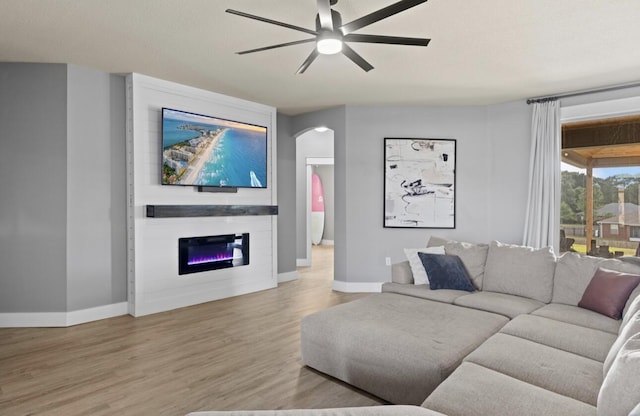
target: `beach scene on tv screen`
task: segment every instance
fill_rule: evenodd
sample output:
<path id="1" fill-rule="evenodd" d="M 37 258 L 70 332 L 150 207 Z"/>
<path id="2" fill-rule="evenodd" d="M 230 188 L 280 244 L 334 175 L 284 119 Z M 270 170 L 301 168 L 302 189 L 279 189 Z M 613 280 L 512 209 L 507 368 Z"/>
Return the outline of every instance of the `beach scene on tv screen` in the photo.
<path id="1" fill-rule="evenodd" d="M 267 131 L 266 127 L 252 125 L 174 110 L 163 109 L 162 128 L 163 153 L 162 184 L 225 187 L 266 187 L 267 147 Z"/>

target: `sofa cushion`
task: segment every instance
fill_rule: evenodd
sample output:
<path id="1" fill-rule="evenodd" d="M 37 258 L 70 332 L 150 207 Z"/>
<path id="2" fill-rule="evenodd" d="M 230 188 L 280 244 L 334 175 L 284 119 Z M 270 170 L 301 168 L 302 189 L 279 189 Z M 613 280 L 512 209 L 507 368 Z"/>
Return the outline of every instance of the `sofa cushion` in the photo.
<path id="1" fill-rule="evenodd" d="M 431 237 L 427 245 L 430 247 L 435 246 L 444 245 L 446 254 L 451 255 L 456 255 L 460 258 L 475 286 L 479 290 L 483 290 L 483 280 L 487 255 L 489 247 L 487 244 L 476 244 L 442 239 L 437 237 Z"/>
<path id="2" fill-rule="evenodd" d="M 432 290 L 448 289 L 453 290 L 459 290 L 471 292 L 475 291 L 475 288 L 471 281 L 463 264 L 458 256 L 425 253 L 419 252 L 418 255 L 427 273 L 430 277 L 429 285 Z"/>
<path id="3" fill-rule="evenodd" d="M 458 297 L 452 302 L 456 305 L 477 309 L 499 314 L 511 318 L 515 317 L 522 314 L 527 314 L 543 306 L 544 303 L 528 298 L 501 293 L 482 291 Z"/>
<path id="4" fill-rule="evenodd" d="M 487 258 L 483 286 L 483 290 L 503 293 L 526 297 L 547 303 L 551 300 L 556 259 L 554 254 L 550 247 L 537 249 L 521 246 L 505 244 L 494 241 L 490 244 Z"/>
<path id="5" fill-rule="evenodd" d="M 567 252 L 558 258 L 554 279 L 554 285 L 552 302 L 576 306 L 581 299 L 584 292 L 596 271 L 600 267 L 617 271 L 636 274 L 640 274 L 640 265 L 616 259 L 608 259 L 592 257 L 571 252 Z"/>
<path id="6" fill-rule="evenodd" d="M 303 363 L 395 404 L 418 404 L 459 365 L 463 358 L 504 325 L 509 319 L 499 315 L 392 293 L 382 293 L 372 295 L 306 316 L 301 322 L 301 353 Z"/>
<path id="7" fill-rule="evenodd" d="M 429 285 L 412 285 L 387 282 L 382 285 L 382 292 L 401 294 L 450 304 L 458 297 L 470 294 L 466 291 L 444 289 L 438 290 L 431 290 Z"/>
<path id="8" fill-rule="evenodd" d="M 608 372 L 623 344 L 634 335 L 640 332 L 640 310 L 634 316 L 629 319 L 621 329 L 619 334 L 609 351 L 604 362 L 603 373 L 605 377 Z"/>
<path id="9" fill-rule="evenodd" d="M 343 408 L 313 409 L 264 410 L 236 411 L 209 411 L 189 413 L 187 416 L 406 416 L 446 416 L 439 413 L 422 407 L 414 406 L 409 406 L 397 405 L 395 406 L 370 406 Z"/>
<path id="10" fill-rule="evenodd" d="M 605 378 L 598 399 L 597 412 L 598 416 L 627 416 L 640 401 L 640 333 L 633 336 L 624 343 Z"/>
<path id="11" fill-rule="evenodd" d="M 628 319 L 632 316 L 638 311 L 640 310 L 640 284 L 631 294 L 623 312 L 623 316 L 622 325 L 624 325 Z"/>
<path id="12" fill-rule="evenodd" d="M 602 363 L 574 354 L 514 336 L 498 333 L 490 338 L 464 359 L 468 362 L 472 362 L 494 370 L 528 383 L 584 402 L 595 406 L 599 390 L 603 380 L 602 369 Z"/>
<path id="13" fill-rule="evenodd" d="M 596 416 L 596 407 L 563 395 L 558 394 L 470 362 L 463 362 L 459 368 L 424 401 L 423 406 L 427 408 L 441 412 L 450 416 L 484 416 L 493 415 L 526 416 Z"/>
<path id="14" fill-rule="evenodd" d="M 429 283 L 428 275 L 420 258 L 418 252 L 436 254 L 445 254 L 444 246 L 437 246 L 433 247 L 414 249 L 404 249 L 405 254 L 409 263 L 412 273 L 413 281 L 416 285 Z"/>
<path id="15" fill-rule="evenodd" d="M 616 339 L 615 334 L 572 324 L 534 315 L 520 315 L 505 325 L 499 332 L 522 338 L 598 361 L 603 363 Z"/>
<path id="16" fill-rule="evenodd" d="M 580 307 L 586 308 L 610 317 L 614 319 L 621 319 L 623 309 L 627 302 L 632 291 L 637 287 L 640 282 L 640 275 L 625 273 L 602 268 L 598 268 L 587 287 L 578 305 Z"/>
<path id="17" fill-rule="evenodd" d="M 620 321 L 586 309 L 575 306 L 551 303 L 540 308 L 531 313 L 534 315 L 542 316 L 559 321 L 594 329 L 605 331 L 617 335 L 620 327 Z"/>

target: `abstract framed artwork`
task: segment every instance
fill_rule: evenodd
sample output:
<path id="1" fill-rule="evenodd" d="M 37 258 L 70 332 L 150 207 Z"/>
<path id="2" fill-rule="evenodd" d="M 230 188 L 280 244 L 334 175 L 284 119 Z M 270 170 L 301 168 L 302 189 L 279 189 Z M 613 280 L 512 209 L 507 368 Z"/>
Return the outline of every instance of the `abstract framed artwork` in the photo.
<path id="1" fill-rule="evenodd" d="M 384 227 L 391 228 L 455 228 L 456 196 L 455 192 L 456 172 L 456 139 L 388 138 L 384 138 Z"/>

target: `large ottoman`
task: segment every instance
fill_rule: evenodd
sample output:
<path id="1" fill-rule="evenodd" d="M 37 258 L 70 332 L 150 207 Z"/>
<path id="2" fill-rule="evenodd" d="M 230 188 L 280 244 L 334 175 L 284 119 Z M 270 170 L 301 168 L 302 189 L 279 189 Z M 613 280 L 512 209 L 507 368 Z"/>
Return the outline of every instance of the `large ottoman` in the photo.
<path id="1" fill-rule="evenodd" d="M 442 414 L 422 407 L 410 406 L 371 406 L 367 407 L 336 408 L 320 409 L 302 409 L 280 410 L 229 411 L 214 411 L 196 412 L 188 414 L 187 416 L 446 416 Z"/>
<path id="2" fill-rule="evenodd" d="M 488 312 L 392 293 L 380 293 L 306 316 L 301 322 L 301 351 L 303 363 L 322 372 L 362 389 L 394 404 L 421 404 L 434 389 L 460 365 L 462 359 L 500 329 L 509 321 L 506 317 Z"/>

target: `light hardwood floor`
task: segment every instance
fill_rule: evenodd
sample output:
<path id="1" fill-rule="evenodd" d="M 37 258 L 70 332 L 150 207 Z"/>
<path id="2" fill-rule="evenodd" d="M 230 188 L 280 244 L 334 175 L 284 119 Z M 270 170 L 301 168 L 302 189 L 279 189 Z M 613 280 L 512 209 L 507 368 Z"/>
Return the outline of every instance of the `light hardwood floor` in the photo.
<path id="1" fill-rule="evenodd" d="M 364 296 L 360 294 L 346 294 L 331 291 L 333 247 L 314 247 L 312 268 L 300 268 L 298 280 L 285 283 L 274 289 L 139 318 L 124 316 L 66 328 L 0 329 L 0 416 L 25 415 L 184 415 L 191 411 L 206 410 L 311 408 L 375 405 L 382 401 L 301 365 L 299 350 L 299 325 L 301 318 L 315 311 Z"/>

